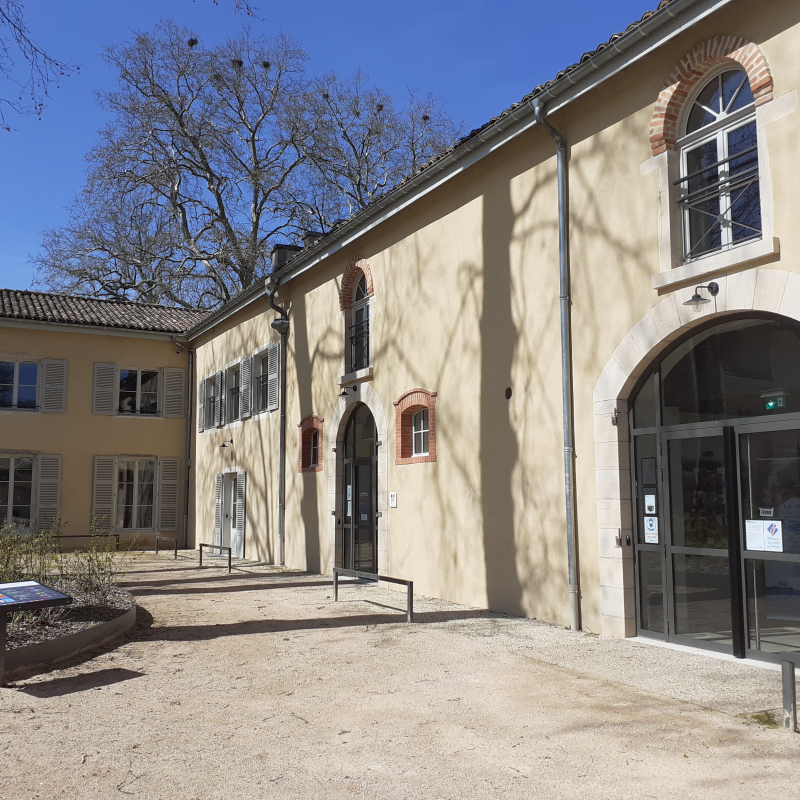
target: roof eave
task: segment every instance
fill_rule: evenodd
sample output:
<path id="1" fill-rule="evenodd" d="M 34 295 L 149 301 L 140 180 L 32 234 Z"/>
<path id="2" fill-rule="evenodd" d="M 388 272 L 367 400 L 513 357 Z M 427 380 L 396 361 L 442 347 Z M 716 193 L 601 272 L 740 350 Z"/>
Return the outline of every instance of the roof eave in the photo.
<path id="1" fill-rule="evenodd" d="M 292 280 L 344 248 L 371 230 L 536 124 L 533 106 L 534 99 L 547 105 L 547 113 L 551 114 L 577 99 L 734 0 L 674 0 L 628 30 L 584 62 L 500 117 L 454 150 L 424 169 L 348 220 L 319 242 L 296 256 L 274 275 L 282 283 Z M 209 330 L 265 293 L 265 282 L 259 282 L 188 331 L 186 337 L 190 340 Z"/>

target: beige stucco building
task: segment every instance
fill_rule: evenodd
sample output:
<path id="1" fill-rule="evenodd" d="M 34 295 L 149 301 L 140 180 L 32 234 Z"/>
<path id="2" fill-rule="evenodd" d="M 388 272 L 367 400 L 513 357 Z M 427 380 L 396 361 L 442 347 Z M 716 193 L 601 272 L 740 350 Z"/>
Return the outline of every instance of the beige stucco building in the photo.
<path id="1" fill-rule="evenodd" d="M 615 636 L 641 635 L 768 659 L 779 649 L 800 648 L 800 375 L 800 228 L 797 168 L 800 5 L 779 0 L 757 7 L 745 0 L 671 0 L 480 128 L 374 204 L 325 235 L 308 235 L 303 248 L 275 247 L 273 275 L 185 331 L 193 356 L 190 543 L 217 542 L 242 555 L 327 574 L 337 565 L 413 580 L 417 592 Z M 285 418 L 285 507 L 281 503 L 281 418 Z M 285 315 L 289 319 L 283 367 L 280 332 L 271 326 Z"/>
<path id="2" fill-rule="evenodd" d="M 0 297 L 0 524 L 51 525 L 57 520 L 66 546 L 80 546 L 93 528 L 118 534 L 123 544 L 139 533 L 142 544 L 151 547 L 158 532 L 175 537 L 184 529 L 188 378 L 188 351 L 172 339 L 205 315 L 199 312 L 33 292 L 2 290 Z"/>

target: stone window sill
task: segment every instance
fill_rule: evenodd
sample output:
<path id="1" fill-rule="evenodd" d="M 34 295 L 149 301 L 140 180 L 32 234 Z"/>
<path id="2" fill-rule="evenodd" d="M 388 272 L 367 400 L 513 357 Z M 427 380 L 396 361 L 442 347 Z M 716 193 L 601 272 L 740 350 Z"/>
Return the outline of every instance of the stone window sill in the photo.
<path id="1" fill-rule="evenodd" d="M 340 376 L 339 381 L 339 386 L 346 386 L 367 381 L 372 380 L 374 376 L 374 368 L 371 366 L 364 369 L 356 371 Z"/>
<path id="2" fill-rule="evenodd" d="M 678 288 L 682 284 L 701 283 L 706 279 L 716 275 L 743 270 L 780 260 L 780 245 L 778 237 L 769 237 L 728 250 L 704 257 L 683 266 L 674 268 L 667 272 L 663 272 L 652 277 L 652 288 L 659 290 Z"/>

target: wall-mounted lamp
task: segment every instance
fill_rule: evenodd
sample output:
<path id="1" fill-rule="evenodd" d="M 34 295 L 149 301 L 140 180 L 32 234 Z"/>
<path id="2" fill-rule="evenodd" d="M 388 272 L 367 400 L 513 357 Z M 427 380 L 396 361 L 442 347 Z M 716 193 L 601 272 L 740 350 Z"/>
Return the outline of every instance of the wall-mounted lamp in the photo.
<path id="1" fill-rule="evenodd" d="M 231 440 L 225 440 L 220 446 L 220 448 L 227 448 L 230 443 L 231 447 L 233 444 L 233 439 L 229 439 Z"/>
<path id="2" fill-rule="evenodd" d="M 685 301 L 684 305 L 693 307 L 695 311 L 699 313 L 702 309 L 702 305 L 712 302 L 709 298 L 703 297 L 700 293 L 700 289 L 707 289 L 709 293 L 712 297 L 716 297 L 719 292 L 719 285 L 715 282 L 711 282 L 705 286 L 697 286 L 695 292 L 690 300 Z"/>
<path id="3" fill-rule="evenodd" d="M 348 396 L 347 388 L 345 386 L 342 391 L 338 396 L 343 398 L 347 398 Z"/>

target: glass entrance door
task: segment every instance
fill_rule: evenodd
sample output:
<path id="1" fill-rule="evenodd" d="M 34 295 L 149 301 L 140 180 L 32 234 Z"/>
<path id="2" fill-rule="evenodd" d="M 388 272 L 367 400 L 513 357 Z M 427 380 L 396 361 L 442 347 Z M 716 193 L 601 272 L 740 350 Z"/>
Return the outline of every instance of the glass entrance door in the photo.
<path id="1" fill-rule="evenodd" d="M 667 586 L 669 601 L 669 638 L 679 642 L 730 653 L 733 649 L 732 597 L 729 552 L 727 493 L 726 480 L 735 480 L 735 476 L 726 475 L 724 442 L 722 430 L 714 431 L 689 431 L 664 435 L 662 449 L 666 462 L 664 472 L 664 496 L 668 511 L 665 515 L 665 551 Z"/>
<path id="2" fill-rule="evenodd" d="M 342 567 L 372 573 L 377 573 L 377 450 L 375 440 L 375 427 L 372 415 L 367 406 L 359 404 L 355 409 L 347 426 L 344 443 L 344 462 L 342 507 L 343 513 Z"/>
<path id="3" fill-rule="evenodd" d="M 774 654 L 784 650 L 800 651 L 800 430 L 773 424 L 758 426 L 740 426 L 739 431 L 739 455 L 743 537 L 743 592 L 746 599 L 746 644 L 749 657 L 774 658 Z"/>

